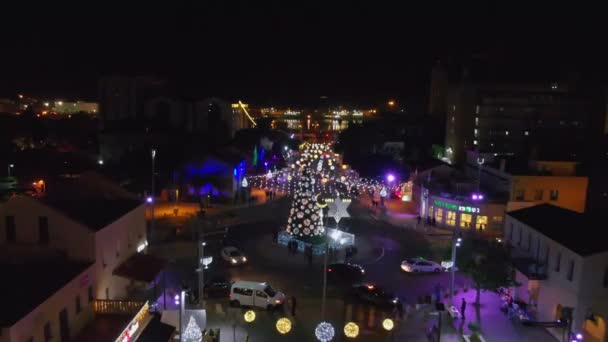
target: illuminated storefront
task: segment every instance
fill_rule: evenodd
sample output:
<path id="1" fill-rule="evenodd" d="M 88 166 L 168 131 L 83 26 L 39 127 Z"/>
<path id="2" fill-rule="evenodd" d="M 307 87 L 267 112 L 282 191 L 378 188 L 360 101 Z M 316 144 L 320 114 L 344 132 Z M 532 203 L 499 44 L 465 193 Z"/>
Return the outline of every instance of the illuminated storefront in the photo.
<path id="1" fill-rule="evenodd" d="M 424 202 L 419 206 L 421 217 L 427 221 L 435 220 L 436 225 L 441 226 L 458 228 L 463 230 L 474 229 L 480 230 L 493 229 L 501 230 L 505 208 L 504 204 L 494 203 L 487 201 L 477 201 L 459 200 L 430 194 L 423 197 Z"/>

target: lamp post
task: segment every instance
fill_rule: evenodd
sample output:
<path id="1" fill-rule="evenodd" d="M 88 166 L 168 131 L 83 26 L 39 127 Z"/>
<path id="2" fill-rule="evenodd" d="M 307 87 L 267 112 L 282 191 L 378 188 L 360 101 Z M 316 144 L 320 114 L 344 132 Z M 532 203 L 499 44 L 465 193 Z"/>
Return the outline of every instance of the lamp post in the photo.
<path id="1" fill-rule="evenodd" d="M 453 304 L 453 299 L 455 280 L 455 276 L 456 258 L 457 248 L 460 247 L 460 244 L 462 240 L 461 238 L 458 238 L 453 241 L 452 252 L 452 265 L 450 271 L 451 275 L 450 292 L 450 303 Z"/>
<path id="2" fill-rule="evenodd" d="M 182 288 L 181 293 L 180 291 L 179 298 L 177 294 L 175 300 L 179 307 L 179 329 L 178 327 L 179 335 L 179 342 L 183 342 L 183 319 L 185 307 L 186 288 Z"/>
<path id="3" fill-rule="evenodd" d="M 7 173 L 8 177 L 11 177 L 11 169 L 14 168 L 14 164 L 10 163 L 12 164 L 8 164 L 7 169 Z"/>
<path id="4" fill-rule="evenodd" d="M 152 199 L 150 203 L 151 205 L 151 213 L 150 232 L 153 237 L 155 237 L 155 221 L 154 210 L 155 202 L 154 204 L 155 194 L 155 163 L 156 149 L 152 149 L 151 152 L 151 173 L 152 171 L 151 178 L 151 199 Z"/>
<path id="5" fill-rule="evenodd" d="M 480 192 L 481 174 L 481 170 L 482 166 L 485 162 L 485 159 L 481 157 L 479 157 L 477 158 L 478 170 L 478 179 L 477 190 L 478 194 Z"/>
<path id="6" fill-rule="evenodd" d="M 201 239 L 199 240 L 199 250 L 198 248 L 199 256 L 199 269 L 197 270 L 199 273 L 198 291 L 199 297 L 199 304 L 200 308 L 204 308 L 204 270 L 206 267 L 204 264 L 204 247 L 206 246 L 206 242 L 202 241 L 202 233 L 201 235 Z"/>
<path id="7" fill-rule="evenodd" d="M 324 216 L 323 212 L 325 207 L 327 207 L 327 203 L 323 200 L 319 201 L 318 199 L 319 195 L 315 195 L 315 204 L 319 210 L 319 216 L 320 216 L 319 220 L 323 225 L 324 229 L 325 251 L 324 255 L 323 278 L 322 303 L 322 319 L 324 319 L 325 311 L 326 294 L 327 278 L 327 265 L 328 243 L 328 234 L 326 225 L 324 222 Z"/>

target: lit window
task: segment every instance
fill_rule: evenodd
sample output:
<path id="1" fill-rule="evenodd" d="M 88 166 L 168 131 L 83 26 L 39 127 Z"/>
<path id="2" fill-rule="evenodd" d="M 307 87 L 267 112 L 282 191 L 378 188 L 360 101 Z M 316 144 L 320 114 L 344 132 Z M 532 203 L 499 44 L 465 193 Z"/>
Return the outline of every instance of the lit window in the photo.
<path id="1" fill-rule="evenodd" d="M 534 199 L 537 200 L 542 200 L 543 198 L 543 190 L 541 189 L 537 190 L 536 189 Z"/>
<path id="2" fill-rule="evenodd" d="M 452 116 L 451 118 L 451 122 L 454 123 L 455 121 L 455 116 Z"/>
<path id="3" fill-rule="evenodd" d="M 441 208 L 436 208 L 434 214 L 435 214 L 435 218 L 436 222 L 437 222 L 441 223 L 443 220 L 443 209 Z"/>
<path id="4" fill-rule="evenodd" d="M 517 189 L 515 195 L 515 200 L 524 200 L 525 198 L 525 190 L 523 189 Z"/>
<path id="5" fill-rule="evenodd" d="M 551 190 L 550 193 L 550 199 L 551 201 L 555 201 L 558 200 L 559 192 L 558 190 Z"/>
<path id="6" fill-rule="evenodd" d="M 476 223 L 476 228 L 479 229 L 485 229 L 487 226 L 488 220 L 487 216 L 477 216 Z"/>
<path id="7" fill-rule="evenodd" d="M 479 117 L 475 117 L 475 125 L 478 126 L 479 124 Z"/>
<path id="8" fill-rule="evenodd" d="M 478 135 L 478 130 L 476 127 L 474 130 L 474 136 L 477 137 Z"/>
<path id="9" fill-rule="evenodd" d="M 501 223 L 503 219 L 503 217 L 501 216 L 493 216 L 492 219 L 493 222 Z"/>
<path id="10" fill-rule="evenodd" d="M 455 226 L 456 224 L 456 213 L 452 211 L 447 211 L 447 215 L 446 222 L 448 225 Z"/>
<path id="11" fill-rule="evenodd" d="M 575 264 L 575 261 L 572 259 L 570 262 L 567 276 L 567 280 L 571 281 L 573 280 L 573 276 Z"/>
<path id="12" fill-rule="evenodd" d="M 478 141 L 477 140 L 473 140 L 473 144 L 476 145 L 478 144 Z"/>
<path id="13" fill-rule="evenodd" d="M 472 215 L 470 214 L 461 213 L 460 216 L 460 227 L 466 228 L 470 228 L 471 226 L 472 219 Z"/>
<path id="14" fill-rule="evenodd" d="M 509 135 L 509 131 L 507 131 L 509 130 L 505 131 L 505 135 L 509 136 L 507 135 Z"/>
<path id="15" fill-rule="evenodd" d="M 529 136 L 529 131 L 525 130 L 527 131 L 524 131 L 524 135 L 527 136 Z"/>
<path id="16" fill-rule="evenodd" d="M 478 114 L 479 114 L 480 110 L 480 106 L 478 105 L 476 105 L 475 113 Z"/>

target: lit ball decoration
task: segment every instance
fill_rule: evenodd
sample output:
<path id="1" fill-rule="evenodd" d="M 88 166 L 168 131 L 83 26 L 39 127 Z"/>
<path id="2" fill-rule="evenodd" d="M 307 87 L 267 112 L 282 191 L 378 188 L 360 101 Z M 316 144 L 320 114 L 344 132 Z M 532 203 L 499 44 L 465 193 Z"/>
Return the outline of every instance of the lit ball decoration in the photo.
<path id="1" fill-rule="evenodd" d="M 382 325 L 385 330 L 390 331 L 394 328 L 394 322 L 392 319 L 388 318 L 387 318 L 383 320 Z"/>
<path id="2" fill-rule="evenodd" d="M 344 333 L 346 337 L 351 338 L 356 338 L 359 334 L 359 327 L 356 323 L 352 322 L 348 322 L 344 327 Z"/>
<path id="3" fill-rule="evenodd" d="M 292 324 L 290 320 L 287 318 L 283 317 L 283 318 L 278 319 L 276 323 L 276 328 L 278 332 L 282 334 L 286 334 L 290 332 L 292 328 Z"/>
<path id="4" fill-rule="evenodd" d="M 256 315 L 254 311 L 253 310 L 249 310 L 245 312 L 244 316 L 244 320 L 248 323 L 250 323 L 254 321 L 256 317 Z"/>
<path id="5" fill-rule="evenodd" d="M 322 322 L 317 325 L 317 326 L 315 330 L 315 335 L 319 341 L 323 342 L 327 342 L 332 340 L 335 334 L 335 331 L 333 327 L 330 323 L 326 322 Z"/>

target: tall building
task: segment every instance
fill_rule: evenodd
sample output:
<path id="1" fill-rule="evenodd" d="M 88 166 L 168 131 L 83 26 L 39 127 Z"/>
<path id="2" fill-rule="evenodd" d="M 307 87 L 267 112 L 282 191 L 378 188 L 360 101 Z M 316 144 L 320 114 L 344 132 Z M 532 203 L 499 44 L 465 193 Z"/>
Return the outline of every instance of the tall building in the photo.
<path id="1" fill-rule="evenodd" d="M 486 83 L 470 81 L 466 77 L 460 82 L 449 86 L 447 92 L 445 146 L 447 159 L 452 163 L 462 163 L 465 159 L 467 150 L 510 155 L 517 154 L 527 157 L 541 151 L 559 152 L 559 157 L 566 155 L 572 156 L 582 149 L 591 129 L 593 117 L 598 115 L 600 110 L 589 94 L 579 88 L 570 88 L 566 83 L 554 82 L 522 84 Z M 555 139 L 566 135 L 568 139 Z"/>
<path id="2" fill-rule="evenodd" d="M 444 66 L 438 62 L 431 70 L 431 74 L 429 98 L 429 114 L 438 122 L 444 122 L 446 111 L 446 105 L 448 86 L 448 73 Z"/>

